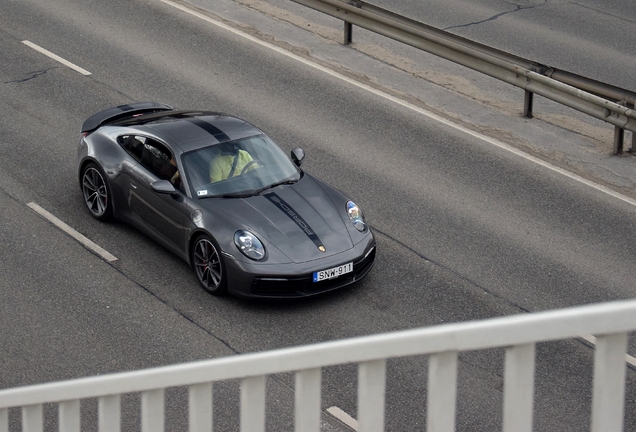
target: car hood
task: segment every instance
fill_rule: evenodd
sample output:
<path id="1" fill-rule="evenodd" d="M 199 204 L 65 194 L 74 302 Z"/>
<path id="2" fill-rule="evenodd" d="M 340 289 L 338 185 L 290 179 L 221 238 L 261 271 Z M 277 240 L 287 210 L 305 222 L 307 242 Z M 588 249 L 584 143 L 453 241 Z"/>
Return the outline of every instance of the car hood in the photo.
<path id="1" fill-rule="evenodd" d="M 353 244 L 342 215 L 332 200 L 315 180 L 306 174 L 298 181 L 291 185 L 282 185 L 263 192 L 259 195 L 245 198 L 225 199 L 222 207 L 236 222 L 236 229 L 247 229 L 278 249 L 292 261 L 297 263 L 309 261 L 337 254 L 352 248 Z M 342 207 L 344 212 L 346 201 L 343 197 Z"/>

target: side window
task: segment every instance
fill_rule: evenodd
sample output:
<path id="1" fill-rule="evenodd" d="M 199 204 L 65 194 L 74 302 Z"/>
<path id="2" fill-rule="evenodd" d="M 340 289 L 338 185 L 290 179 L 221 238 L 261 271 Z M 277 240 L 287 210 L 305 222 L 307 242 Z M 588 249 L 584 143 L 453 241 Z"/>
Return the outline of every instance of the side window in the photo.
<path id="1" fill-rule="evenodd" d="M 172 153 L 163 145 L 156 141 L 146 138 L 143 147 L 141 159 L 141 164 L 161 179 L 170 181 L 175 188 L 183 192 L 183 189 L 179 171 L 178 171 L 176 162 L 173 157 Z"/>
<path id="2" fill-rule="evenodd" d="M 139 162 L 141 162 L 143 150 L 144 143 L 146 138 L 141 136 L 125 135 L 117 138 L 119 143 L 133 158 Z"/>
<path id="3" fill-rule="evenodd" d="M 168 174 L 171 166 L 170 161 L 171 158 L 170 153 L 164 146 L 150 139 L 146 139 L 143 146 L 143 151 L 141 157 L 141 163 L 158 177 L 162 179 L 169 179 Z"/>
<path id="4" fill-rule="evenodd" d="M 176 188 L 182 192 L 184 191 L 177 165 L 170 151 L 162 144 L 152 139 L 142 136 L 125 135 L 118 137 L 118 141 L 127 152 L 147 169 L 161 179 L 170 181 Z"/>

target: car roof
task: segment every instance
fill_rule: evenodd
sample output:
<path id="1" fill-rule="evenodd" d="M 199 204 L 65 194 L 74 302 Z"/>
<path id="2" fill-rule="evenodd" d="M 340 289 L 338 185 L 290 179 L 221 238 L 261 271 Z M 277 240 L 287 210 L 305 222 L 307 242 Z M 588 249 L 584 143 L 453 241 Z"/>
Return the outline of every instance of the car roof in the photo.
<path id="1" fill-rule="evenodd" d="M 164 111 L 130 118 L 111 125 L 116 126 L 128 126 L 151 133 L 171 144 L 178 146 L 183 153 L 213 144 L 239 139 L 251 136 L 263 134 L 261 130 L 246 121 L 236 117 L 225 114 L 206 111 Z"/>

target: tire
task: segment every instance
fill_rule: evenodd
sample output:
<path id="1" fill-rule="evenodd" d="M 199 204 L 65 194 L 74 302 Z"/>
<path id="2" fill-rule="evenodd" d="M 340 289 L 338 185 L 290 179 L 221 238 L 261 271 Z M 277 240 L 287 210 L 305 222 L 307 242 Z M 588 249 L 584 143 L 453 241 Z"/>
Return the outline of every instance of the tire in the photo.
<path id="1" fill-rule="evenodd" d="M 83 169 L 81 175 L 81 188 L 84 201 L 93 217 L 102 221 L 111 220 L 113 212 L 112 203 L 112 198 L 109 187 L 102 169 L 96 163 L 90 162 Z"/>
<path id="2" fill-rule="evenodd" d="M 222 295 L 227 293 L 227 278 L 223 259 L 220 253 L 220 248 L 216 242 L 210 237 L 206 235 L 202 235 L 196 239 L 193 245 L 191 253 L 191 261 L 198 281 L 205 290 L 214 295 Z"/>

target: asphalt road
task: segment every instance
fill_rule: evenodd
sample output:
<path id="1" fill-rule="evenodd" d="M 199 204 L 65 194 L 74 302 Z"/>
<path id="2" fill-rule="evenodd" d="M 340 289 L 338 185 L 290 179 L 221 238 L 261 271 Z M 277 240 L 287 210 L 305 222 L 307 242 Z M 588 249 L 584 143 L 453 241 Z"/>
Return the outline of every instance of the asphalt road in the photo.
<path id="1" fill-rule="evenodd" d="M 633 297 L 636 259 L 634 206 L 429 118 L 156 1 L 77 2 L 65 1 L 0 1 L 0 234 L 1 346 L 0 388 L 148 367 L 408 328 Z M 209 108 L 242 116 L 263 128 L 286 152 L 300 144 L 308 153 L 303 168 L 348 193 L 363 208 L 379 242 L 376 266 L 365 281 L 339 292 L 307 301 L 263 303 L 209 296 L 201 290 L 187 265 L 125 225 L 97 223 L 82 206 L 75 164 L 79 127 L 87 116 L 106 107 L 141 100 L 156 100 L 179 107 Z M 592 349 L 579 341 L 538 345 L 536 430 L 581 430 L 589 425 Z M 496 430 L 500 428 L 503 353 L 498 350 L 460 355 L 457 430 Z M 388 362 L 387 430 L 420 430 L 425 423 L 426 360 L 417 358 Z M 355 368 L 346 366 L 325 370 L 322 407 L 336 406 L 355 416 Z M 268 430 L 291 430 L 293 411 L 292 377 L 286 375 L 269 379 Z M 119 258 L 112 265 L 103 261 L 26 207 L 35 202 Z M 216 430 L 237 430 L 238 398 L 236 383 L 219 384 L 215 398 Z M 167 430 L 185 430 L 182 390 L 169 394 Z M 31 49 L 20 41 L 31 41 L 91 72 L 87 77 Z M 629 370 L 625 430 L 636 430 L 634 372 Z M 138 407 L 134 396 L 125 404 L 124 430 L 135 430 Z M 86 424 L 94 417 L 94 403 L 84 404 Z M 324 430 L 338 430 L 338 424 L 327 416 Z M 55 413 L 47 410 L 47 425 L 55 422 Z M 12 424 L 19 422 L 19 413 L 11 411 Z"/>

